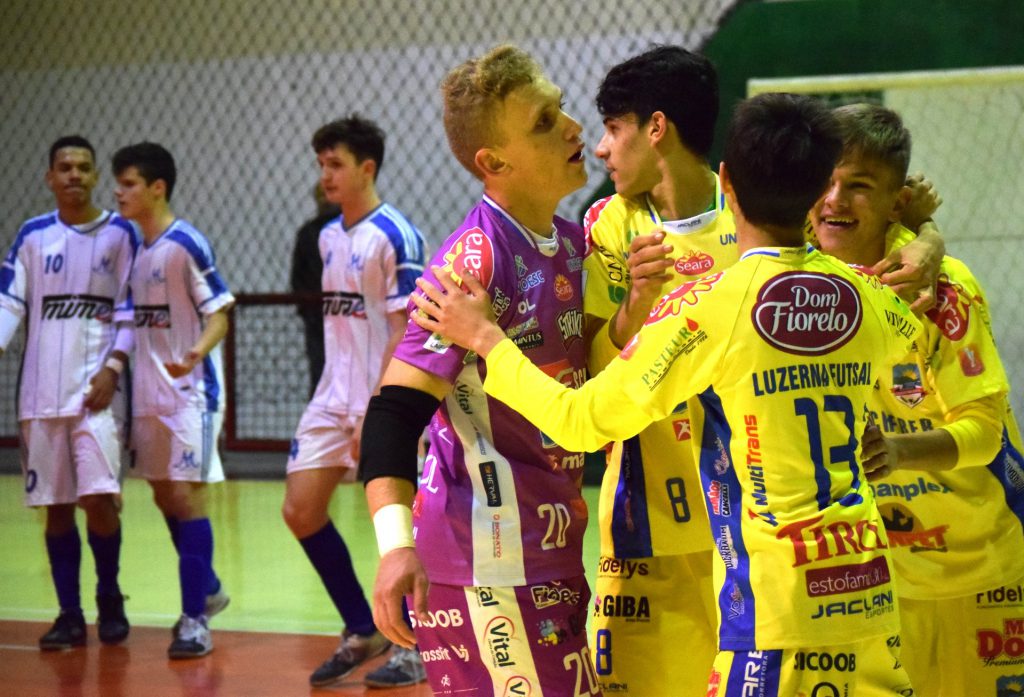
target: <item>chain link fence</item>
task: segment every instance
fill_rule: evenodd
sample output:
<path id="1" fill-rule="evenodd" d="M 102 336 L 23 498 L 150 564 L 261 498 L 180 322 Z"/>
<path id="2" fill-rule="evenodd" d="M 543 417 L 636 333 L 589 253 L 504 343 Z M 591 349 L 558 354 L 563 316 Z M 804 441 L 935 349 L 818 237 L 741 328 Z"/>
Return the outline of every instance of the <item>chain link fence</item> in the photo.
<path id="1" fill-rule="evenodd" d="M 565 93 L 566 109 L 584 124 L 584 140 L 592 147 L 602 131 L 592 100 L 607 68 L 657 42 L 698 48 L 737 0 L 625 0 L 618 2 L 580 3 L 569 0 L 381 0 L 371 3 L 348 0 L 178 0 L 166 3 L 141 3 L 128 0 L 6 0 L 0 4 L 0 26 L 7 28 L 0 50 L 0 140 L 5 144 L 5 166 L 0 169 L 0 207 L 5 221 L 0 240 L 6 250 L 22 220 L 53 208 L 52 196 L 42 183 L 48 145 L 62 134 L 81 133 L 95 144 L 102 178 L 94 197 L 99 204 L 113 207 L 109 156 L 120 146 L 148 139 L 169 147 L 180 167 L 173 208 L 211 237 L 223 275 L 235 292 L 266 293 L 286 290 L 294 231 L 316 211 L 309 191 L 318 177 L 309 139 L 317 126 L 354 110 L 377 121 L 388 135 L 379 184 L 382 197 L 404 210 L 435 249 L 479 196 L 479 185 L 451 157 L 443 133 L 438 85 L 448 69 L 496 44 L 511 41 L 533 53 Z M 0 434 L 14 434 L 18 349 L 0 359 Z M 559 214 L 573 219 L 604 176 L 599 162 L 590 158 L 591 185 L 565 200 Z M 306 367 L 295 357 L 297 371 L 274 394 L 295 394 L 297 403 L 306 400 Z M 269 323 L 260 330 L 277 334 L 277 344 L 303 343 L 297 322 Z M 239 373 L 241 383 L 257 376 Z M 275 428 L 290 432 L 293 422 Z"/>

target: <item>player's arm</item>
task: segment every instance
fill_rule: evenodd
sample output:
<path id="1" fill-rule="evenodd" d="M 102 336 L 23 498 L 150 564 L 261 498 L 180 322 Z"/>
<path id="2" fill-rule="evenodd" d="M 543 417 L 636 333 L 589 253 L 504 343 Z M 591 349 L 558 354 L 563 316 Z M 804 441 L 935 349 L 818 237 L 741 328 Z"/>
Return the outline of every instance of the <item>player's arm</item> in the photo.
<path id="1" fill-rule="evenodd" d="M 614 348 L 614 353 L 604 364 L 610 361 L 642 327 L 656 300 L 660 297 L 663 284 L 671 279 L 671 275 L 665 272 L 672 266 L 672 260 L 667 256 L 672 250 L 671 246 L 662 244 L 666 234 L 660 230 L 634 238 L 631 243 L 627 260 L 630 283 L 626 296 L 607 323 L 607 336 Z"/>
<path id="2" fill-rule="evenodd" d="M 179 361 L 165 363 L 165 367 L 172 378 L 179 378 L 191 372 L 196 366 L 227 334 L 229 323 L 228 314 L 233 303 L 231 303 L 206 316 L 203 330 L 195 343 Z"/>
<path id="3" fill-rule="evenodd" d="M 119 321 L 116 325 L 116 333 L 113 347 L 104 363 L 96 374 L 90 378 L 90 388 L 83 401 L 83 406 L 92 411 L 100 411 L 108 407 L 112 401 L 116 391 L 119 378 L 129 361 L 129 356 L 134 347 L 134 323 L 130 321 Z"/>
<path id="4" fill-rule="evenodd" d="M 901 212 L 901 224 L 917 233 L 917 238 L 901 247 L 894 249 L 873 267 L 873 271 L 884 282 L 911 304 L 911 309 L 917 313 L 924 313 L 936 303 L 935 290 L 940 268 L 945 252 L 945 243 L 939 230 L 931 216 L 943 201 L 931 182 L 923 174 L 917 173 L 907 178 L 908 199 Z"/>
<path id="5" fill-rule="evenodd" d="M 4 307 L 0 307 L 0 355 L 1 357 L 13 338 L 21 322 L 21 316 L 11 311 Z"/>
<path id="6" fill-rule="evenodd" d="M 579 389 L 571 389 L 546 374 L 525 357 L 494 321 L 487 292 L 475 278 L 464 276 L 461 290 L 452 279 L 439 275 L 441 289 L 424 282 L 417 282 L 423 295 L 413 295 L 413 301 L 423 312 L 413 314 L 413 320 L 420 326 L 474 351 L 488 362 L 489 368 L 484 385 L 485 391 L 516 410 L 565 449 L 580 452 L 593 451 L 607 443 L 634 435 L 654 421 L 670 413 L 678 399 L 673 402 L 651 400 L 646 409 L 623 409 L 621 405 L 634 402 L 626 386 L 632 382 L 626 375 L 628 365 L 622 360 L 613 361 L 606 370 Z M 645 358 L 637 358 L 632 365 L 642 364 Z M 616 418 L 607 418 L 613 412 Z"/>
<path id="7" fill-rule="evenodd" d="M 16 244 L 6 256 L 0 269 L 0 355 L 3 355 L 14 336 L 26 312 L 27 280 L 26 268 L 21 258 L 22 251 Z M 23 234 L 19 230 L 19 237 Z"/>
<path id="8" fill-rule="evenodd" d="M 931 431 L 881 436 L 876 429 L 870 434 L 866 432 L 864 441 L 865 467 L 871 482 L 898 470 L 920 470 L 932 472 L 989 465 L 999 452 L 1002 440 L 1002 427 L 1001 414 L 1005 408 L 1003 393 L 968 402 L 953 409 L 947 416 L 948 423 Z"/>
<path id="9" fill-rule="evenodd" d="M 386 318 L 388 329 L 388 338 L 381 359 L 380 372 L 381 378 L 373 390 L 373 394 L 378 394 L 381 386 L 384 374 L 390 362 L 395 349 L 402 338 L 407 324 L 407 316 L 404 310 L 386 313 Z M 366 415 L 362 415 L 357 421 L 350 444 L 350 453 L 353 460 L 358 461 L 360 457 L 362 438 L 362 430 Z"/>
<path id="10" fill-rule="evenodd" d="M 410 648 L 415 644 L 415 636 L 401 616 L 402 597 L 412 594 L 416 613 L 425 613 L 428 580 L 415 549 L 412 531 L 412 503 L 417 483 L 417 454 L 419 438 L 439 404 L 453 386 L 445 380 L 397 359 L 392 359 L 382 375 L 380 392 L 370 400 L 362 431 L 363 446 L 360 458 L 360 475 L 364 483 L 369 511 L 373 520 L 381 558 L 373 591 L 373 615 L 377 628 L 394 642 Z"/>

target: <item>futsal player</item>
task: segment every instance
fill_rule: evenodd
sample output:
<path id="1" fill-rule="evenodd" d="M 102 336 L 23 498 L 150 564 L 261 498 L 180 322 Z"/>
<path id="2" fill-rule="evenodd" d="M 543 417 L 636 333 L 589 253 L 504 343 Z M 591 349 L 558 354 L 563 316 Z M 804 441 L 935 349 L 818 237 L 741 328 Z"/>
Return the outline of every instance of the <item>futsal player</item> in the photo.
<path id="1" fill-rule="evenodd" d="M 676 46 L 657 46 L 612 68 L 601 83 L 596 101 L 604 122 L 604 134 L 595 151 L 605 163 L 617 193 L 592 205 L 584 220 L 590 246 L 584 264 L 588 274 L 584 308 L 592 333 L 589 358 L 590 371 L 595 374 L 608 364 L 642 325 L 656 299 L 683 283 L 726 269 L 738 260 L 735 224 L 715 172 L 707 165 L 719 103 L 716 72 L 708 58 Z M 671 414 L 624 442 L 614 444 L 603 479 L 598 511 L 601 547 L 591 631 L 597 673 L 606 687 L 614 685 L 617 693 L 648 696 L 702 693 L 716 650 L 716 614 L 712 586 L 713 545 L 694 456 L 694 434 L 700 434 L 704 412 L 682 400 Z M 917 273 L 926 296 L 932 294 L 943 243 L 930 225 L 925 225 L 922 238 L 893 253 L 891 261 L 900 260 L 903 270 L 886 278 L 896 284 Z M 652 611 L 623 610 L 615 601 L 617 597 L 645 598 Z"/>
<path id="2" fill-rule="evenodd" d="M 118 581 L 121 532 L 119 512 L 121 437 L 112 405 L 132 344 L 132 303 L 127 282 L 138 241 L 131 225 L 121 217 L 94 205 L 91 194 L 98 181 L 94 147 L 81 136 L 64 136 L 50 146 L 46 181 L 56 200 L 56 210 L 24 222 L 0 270 L 0 354 L 7 348 L 23 318 L 27 319 L 27 335 L 20 374 L 18 412 L 26 505 L 46 509 L 45 542 L 60 611 L 53 625 L 38 641 L 42 650 L 68 649 L 86 644 L 86 630 L 80 595 L 81 542 L 75 517 L 76 505 L 85 511 L 88 542 L 95 558 L 98 638 L 105 644 L 119 644 L 130 632 Z"/>
<path id="3" fill-rule="evenodd" d="M 132 387 L 132 442 L 137 472 L 150 483 L 156 504 L 169 525 L 178 555 L 182 614 L 175 626 L 168 654 L 173 660 L 204 656 L 214 648 L 208 622 L 210 611 L 207 596 L 218 584 L 212 566 L 214 540 L 206 503 L 206 484 L 223 481 L 224 473 L 217 446 L 224 411 L 223 376 L 219 344 L 228 330 L 228 312 L 234 299 L 215 265 L 214 253 L 206 237 L 188 222 L 175 216 L 170 205 L 178 173 L 172 154 L 159 144 L 144 142 L 118 149 L 112 160 L 117 183 L 115 194 L 122 215 L 134 221 L 144 237 L 131 275 L 131 290 L 135 305 L 136 366 Z"/>
<path id="4" fill-rule="evenodd" d="M 356 574 L 345 542 L 329 517 L 328 506 L 338 484 L 356 479 L 363 418 L 371 396 L 377 391 L 380 375 L 405 331 L 407 299 L 424 267 L 424 242 L 418 230 L 393 206 L 381 201 L 375 183 L 383 162 L 385 138 L 382 130 L 373 122 L 355 115 L 325 124 L 313 134 L 312 145 L 321 169 L 321 184 L 327 201 L 341 207 L 342 213 L 322 227 L 318 244 L 323 264 L 325 367 L 315 392 L 297 428 L 288 462 L 283 517 L 312 563 L 345 624 L 338 650 L 311 675 L 310 684 L 321 687 L 342 679 L 365 660 L 386 651 L 391 644 L 374 626 L 372 612 Z M 379 687 L 409 685 L 426 679 L 418 653 L 399 646 L 387 664 L 370 674 L 367 679 Z"/>
<path id="5" fill-rule="evenodd" d="M 577 391 L 566 390 L 536 369 L 494 323 L 485 321 L 491 303 L 476 280 L 462 276 L 468 296 L 445 277 L 442 291 L 423 283 L 416 323 L 473 350 L 492 365 L 483 389 L 527 416 L 557 442 L 579 450 L 627 437 L 673 412 L 679 402 L 694 394 L 705 413 L 703 427 L 692 435 L 701 445 L 698 463 L 715 549 L 715 598 L 719 612 L 718 647 L 706 695 L 807 694 L 828 682 L 845 695 L 903 695 L 912 690 L 898 660 L 898 618 L 885 531 L 856 448 L 865 426 L 861 419 L 880 371 L 905 352 L 921 327 L 907 306 L 879 283 L 804 244 L 805 214 L 825 187 L 842 146 L 837 123 L 825 108 L 807 97 L 764 95 L 741 103 L 733 117 L 720 175 L 721 188 L 734 215 L 741 259 L 728 270 L 682 284 L 661 300 L 642 329 L 604 371 Z M 813 660 L 827 654 L 835 661 Z"/>
<path id="6" fill-rule="evenodd" d="M 364 429 L 361 465 L 381 556 L 374 593 L 374 616 L 378 627 L 395 642 L 408 647 L 419 641 L 431 687 L 440 694 L 600 695 L 587 645 L 585 625 L 590 595 L 582 567 L 582 543 L 588 513 L 580 492 L 584 454 L 559 447 L 523 418 L 483 393 L 482 383 L 491 365 L 411 323 L 384 374 L 380 394 L 371 400 Z M 580 124 L 561 109 L 562 94 L 527 52 L 502 45 L 451 70 L 442 84 L 445 130 L 454 155 L 483 185 L 483 196 L 433 258 L 444 278 L 473 272 L 490 291 L 501 328 L 542 371 L 567 385 L 578 386 L 585 377 L 581 274 L 584 239 L 579 226 L 554 215 L 560 200 L 586 183 Z M 417 494 L 416 453 L 419 434 L 430 421 L 430 447 Z M 401 617 L 401 600 L 406 593 L 414 597 L 412 632 Z"/>
<path id="7" fill-rule="evenodd" d="M 946 256 L 941 264 L 936 307 L 923 318 L 924 331 L 909 354 L 881 377 L 876 401 L 871 405 L 871 419 L 887 437 L 889 474 L 873 483 L 895 563 L 902 624 L 902 661 L 919 694 L 941 697 L 1009 694 L 1016 679 L 1012 665 L 1020 639 L 1010 618 L 1024 614 L 1024 485 L 1024 463 L 1019 432 L 1008 403 L 1009 384 L 992 335 L 987 300 L 977 279 L 962 261 Z M 814 207 L 811 218 L 822 249 L 848 263 L 870 266 L 910 232 L 897 224 L 908 194 L 902 185 L 911 156 L 911 136 L 896 111 L 860 103 L 835 110 L 844 134 L 844 151 L 827 192 Z"/>

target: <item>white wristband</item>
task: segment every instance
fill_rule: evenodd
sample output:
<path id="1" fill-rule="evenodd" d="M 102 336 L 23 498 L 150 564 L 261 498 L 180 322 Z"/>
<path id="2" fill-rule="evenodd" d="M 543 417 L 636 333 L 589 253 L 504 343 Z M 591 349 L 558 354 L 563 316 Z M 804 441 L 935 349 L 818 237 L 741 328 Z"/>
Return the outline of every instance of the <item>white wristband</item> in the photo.
<path id="1" fill-rule="evenodd" d="M 402 547 L 415 547 L 412 529 L 412 512 L 410 507 L 402 504 L 395 503 L 383 506 L 373 515 L 373 522 L 377 539 L 379 554 L 383 556 L 394 549 Z"/>
<path id="2" fill-rule="evenodd" d="M 119 375 L 123 372 L 125 366 L 123 361 L 116 357 L 112 356 L 105 361 L 104 367 L 109 368 Z"/>

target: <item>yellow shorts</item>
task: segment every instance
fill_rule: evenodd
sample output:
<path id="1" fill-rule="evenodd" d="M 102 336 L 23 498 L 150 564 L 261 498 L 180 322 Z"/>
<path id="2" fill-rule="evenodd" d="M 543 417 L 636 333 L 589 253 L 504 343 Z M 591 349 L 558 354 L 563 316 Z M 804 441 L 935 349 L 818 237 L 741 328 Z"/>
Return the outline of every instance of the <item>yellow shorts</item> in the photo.
<path id="1" fill-rule="evenodd" d="M 908 697 L 918 694 L 924 696 L 928 693 L 916 693 L 900 661 L 900 636 L 872 638 L 852 643 L 815 648 L 753 651 L 723 651 L 716 656 L 706 691 L 707 697 L 858 697 Z"/>
<path id="2" fill-rule="evenodd" d="M 905 667 L 919 694 L 931 697 L 960 697 L 967 695 L 986 697 L 1021 694 L 1024 690 L 1024 578 L 1015 583 L 965 597 L 937 600 L 899 599 L 904 647 L 902 656 Z"/>
<path id="3" fill-rule="evenodd" d="M 637 697 L 652 697 L 705 694 L 709 672 L 717 650 L 717 621 L 712 578 L 712 550 L 690 554 L 638 559 L 600 558 L 596 580 L 590 643 L 600 684 L 605 695 L 633 695 Z"/>

